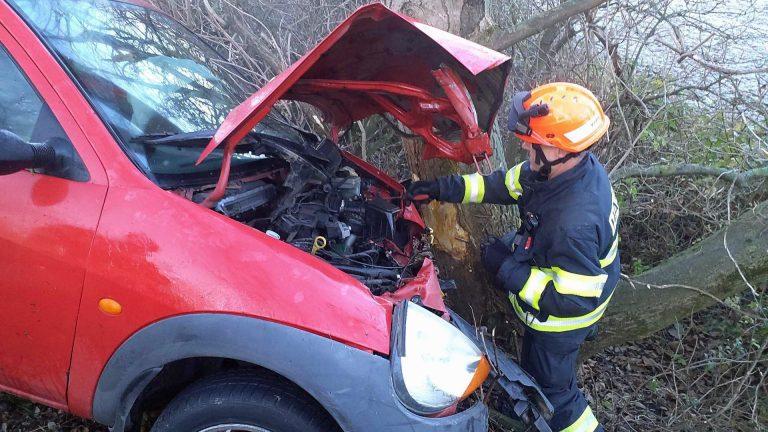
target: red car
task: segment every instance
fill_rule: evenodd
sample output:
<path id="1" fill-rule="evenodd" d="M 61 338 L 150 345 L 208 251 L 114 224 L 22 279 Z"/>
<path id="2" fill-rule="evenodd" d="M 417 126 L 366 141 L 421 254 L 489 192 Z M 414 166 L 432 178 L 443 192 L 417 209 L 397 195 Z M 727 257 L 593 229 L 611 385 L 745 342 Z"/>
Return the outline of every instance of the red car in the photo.
<path id="1" fill-rule="evenodd" d="M 145 2 L 106 0 L 0 0 L 0 209 L 0 389 L 108 425 L 110 430 L 195 431 L 486 431 L 488 407 L 472 394 L 486 382 L 501 391 L 519 417 L 543 430 L 551 407 L 528 376 L 443 304 L 440 282 L 430 257 L 429 233 L 415 207 L 403 199 L 403 185 L 336 145 L 340 132 L 358 119 L 387 112 L 425 138 L 425 157 L 446 157 L 483 168 L 490 149 L 487 135 L 499 106 L 510 63 L 505 56 L 397 14 L 376 3 L 359 9 L 302 59 L 242 103 L 241 76 L 195 35 Z M 293 126 L 272 109 L 277 100 L 298 100 L 317 106 L 331 126 L 331 137 L 322 138 Z"/>

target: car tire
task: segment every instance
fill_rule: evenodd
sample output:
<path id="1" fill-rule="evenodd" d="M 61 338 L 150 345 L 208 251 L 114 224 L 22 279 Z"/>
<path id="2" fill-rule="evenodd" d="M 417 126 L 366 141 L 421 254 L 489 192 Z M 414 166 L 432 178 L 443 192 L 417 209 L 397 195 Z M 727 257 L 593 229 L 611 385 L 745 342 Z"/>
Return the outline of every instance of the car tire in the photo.
<path id="1" fill-rule="evenodd" d="M 263 375 L 255 371 L 247 371 L 238 370 L 218 374 L 203 379 L 187 387 L 168 404 L 152 427 L 151 432 L 290 432 L 336 432 L 340 430 L 330 415 L 299 387 L 292 383 L 277 377 Z"/>

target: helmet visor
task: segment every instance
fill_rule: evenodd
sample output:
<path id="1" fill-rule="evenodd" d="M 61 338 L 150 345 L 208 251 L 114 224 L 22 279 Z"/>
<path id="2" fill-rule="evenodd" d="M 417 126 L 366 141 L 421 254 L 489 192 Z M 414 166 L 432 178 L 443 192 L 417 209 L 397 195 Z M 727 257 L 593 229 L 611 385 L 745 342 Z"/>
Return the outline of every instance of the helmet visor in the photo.
<path id="1" fill-rule="evenodd" d="M 533 132 L 530 126 L 530 118 L 535 117 L 542 117 L 549 114 L 549 106 L 545 103 L 540 103 L 532 105 L 527 109 L 522 104 L 531 97 L 531 92 L 518 92 L 513 96 L 512 105 L 508 119 L 508 129 L 517 134 L 527 136 L 531 136 Z"/>
<path id="2" fill-rule="evenodd" d="M 531 94 L 530 92 L 518 92 L 513 95 L 512 104 L 508 118 L 508 130 L 520 135 L 530 136 L 532 132 L 529 125 L 530 116 L 524 107 L 523 102 L 530 98 Z"/>

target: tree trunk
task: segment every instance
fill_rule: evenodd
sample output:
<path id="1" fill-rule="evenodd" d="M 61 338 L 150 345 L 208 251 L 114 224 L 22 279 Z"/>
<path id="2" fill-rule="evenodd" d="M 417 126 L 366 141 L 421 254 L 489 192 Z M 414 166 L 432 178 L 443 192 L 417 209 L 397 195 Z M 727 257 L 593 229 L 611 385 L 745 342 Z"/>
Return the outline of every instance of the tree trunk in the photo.
<path id="1" fill-rule="evenodd" d="M 480 263 L 479 244 L 490 235 L 499 235 L 516 227 L 517 223 L 511 207 L 480 205 L 459 205 L 434 201 L 428 205 L 422 205 L 420 209 L 426 223 L 434 232 L 434 243 L 433 247 L 439 266 L 441 278 L 454 280 L 459 289 L 449 294 L 449 305 L 470 322 L 494 324 L 510 320 L 507 301 L 496 292 L 490 279 Z M 470 171 L 467 167 L 446 160 L 436 160 L 424 161 L 420 159 L 422 145 L 419 140 L 404 140 L 406 155 L 412 171 L 417 179 L 433 179 L 439 176 Z M 494 146 L 494 164 L 503 166 L 500 138 L 496 136 L 493 140 Z M 505 333 L 513 330 L 510 326 Z"/>
<path id="2" fill-rule="evenodd" d="M 485 0 L 389 0 L 388 7 L 404 14 L 421 20 L 432 26 L 466 37 L 473 32 L 485 17 Z"/>
<path id="3" fill-rule="evenodd" d="M 614 296 L 600 325 L 600 338 L 588 347 L 587 351 L 594 352 L 608 346 L 642 338 L 689 316 L 694 312 L 715 303 L 717 299 L 723 299 L 745 290 L 748 286 L 734 263 L 738 264 L 746 280 L 756 289 L 764 288 L 768 283 L 768 202 L 763 202 L 717 233 L 633 279 L 633 283 L 622 281 L 617 288 Z M 727 241 L 727 250 L 724 244 L 724 235 Z M 728 255 L 729 250 L 733 260 Z"/>
<path id="4" fill-rule="evenodd" d="M 479 260 L 478 245 L 490 234 L 498 234 L 513 228 L 514 224 L 512 213 L 499 207 L 481 206 L 462 206 L 451 204 L 433 202 L 420 208 L 428 226 L 434 230 L 434 250 L 440 266 L 441 278 L 454 279 L 459 289 L 449 295 L 449 302 L 452 308 L 471 322 L 486 322 L 489 314 L 497 315 L 497 319 L 504 319 L 505 301 L 495 294 L 490 280 L 483 270 Z M 458 34 L 468 35 L 482 22 L 485 15 L 485 0 L 392 0 L 387 4 L 390 8 L 428 23 L 433 26 Z M 422 161 L 420 157 L 422 146 L 420 140 L 404 139 L 404 145 L 409 166 L 416 179 L 433 179 L 439 176 L 471 172 L 473 168 L 442 160 Z M 499 136 L 495 135 L 494 140 L 494 165 L 504 165 Z"/>

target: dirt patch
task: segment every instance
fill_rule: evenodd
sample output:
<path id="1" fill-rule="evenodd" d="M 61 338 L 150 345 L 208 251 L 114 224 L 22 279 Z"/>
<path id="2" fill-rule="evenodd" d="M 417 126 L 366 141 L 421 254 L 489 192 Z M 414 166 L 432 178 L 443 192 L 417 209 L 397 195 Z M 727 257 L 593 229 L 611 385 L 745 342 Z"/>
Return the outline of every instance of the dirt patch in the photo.
<path id="1" fill-rule="evenodd" d="M 108 432 L 108 428 L 62 412 L 54 409 L 39 405 L 5 394 L 0 393 L 0 432 Z"/>

